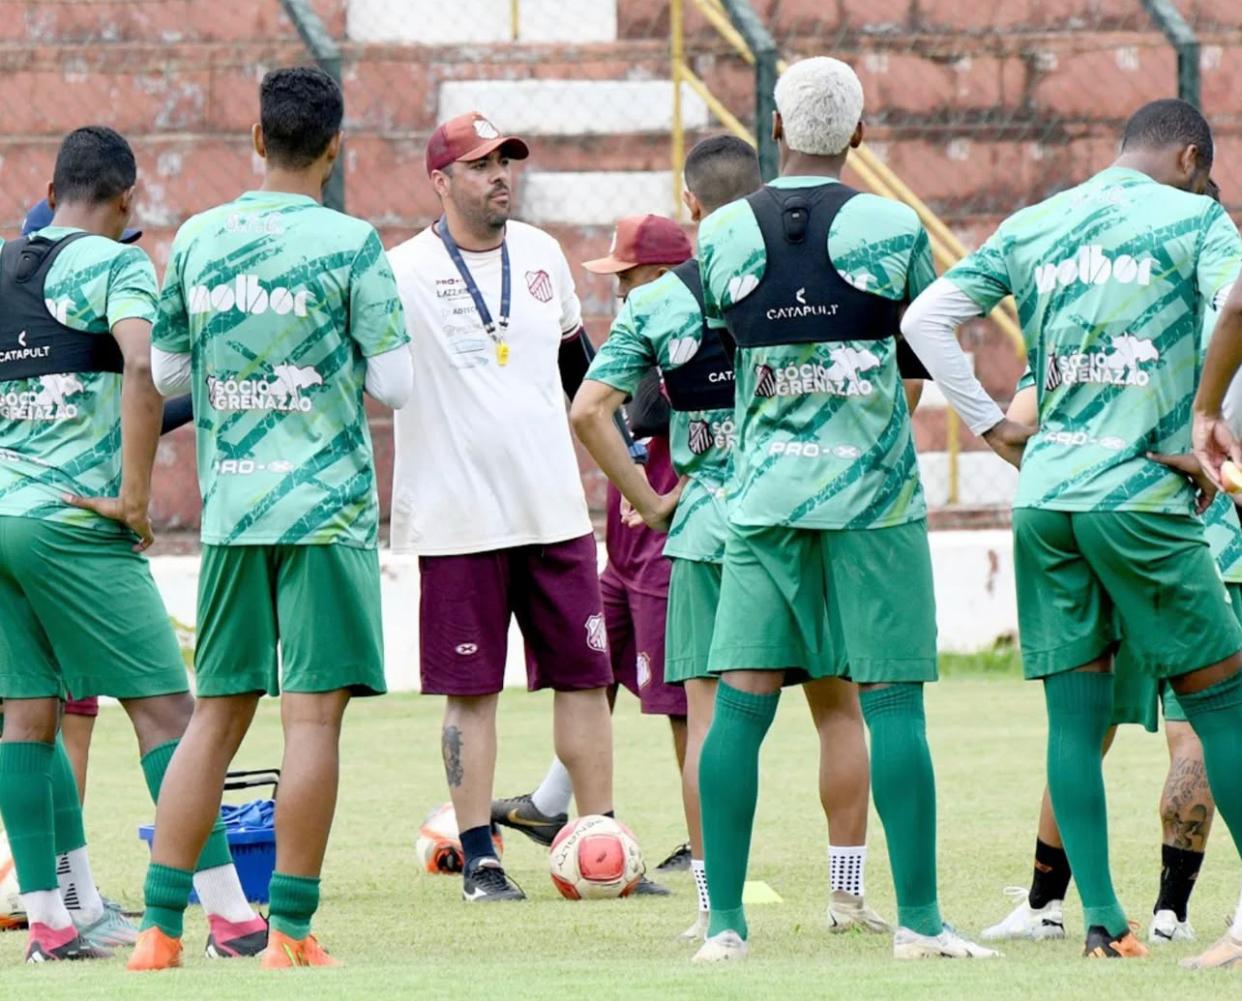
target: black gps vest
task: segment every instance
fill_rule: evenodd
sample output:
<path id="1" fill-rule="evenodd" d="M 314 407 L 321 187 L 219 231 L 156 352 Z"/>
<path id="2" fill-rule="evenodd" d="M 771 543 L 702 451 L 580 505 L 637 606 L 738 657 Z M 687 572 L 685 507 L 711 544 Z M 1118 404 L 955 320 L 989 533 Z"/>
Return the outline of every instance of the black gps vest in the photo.
<path id="1" fill-rule="evenodd" d="M 123 360 L 120 350 L 112 336 L 79 331 L 59 322 L 49 311 L 45 299 L 45 283 L 54 261 L 68 245 L 90 234 L 78 232 L 55 241 L 39 236 L 6 242 L 0 250 L 0 381 L 66 373 L 123 372 Z"/>
<path id="2" fill-rule="evenodd" d="M 733 359 L 734 344 L 724 342 L 723 332 L 710 328 L 706 322 L 704 298 L 698 260 L 692 258 L 671 271 L 684 284 L 698 304 L 703 319 L 696 353 L 689 360 L 675 368 L 662 371 L 665 391 L 674 410 L 689 411 L 732 409 L 735 401 Z"/>
<path id="3" fill-rule="evenodd" d="M 853 288 L 835 269 L 828 254 L 828 237 L 831 225 L 841 208 L 859 192 L 837 182 L 806 188 L 787 189 L 766 187 L 747 197 L 761 230 L 766 250 L 766 268 L 756 288 L 723 313 L 729 330 L 739 346 L 750 347 L 850 340 L 877 340 L 898 335 L 901 303 Z"/>

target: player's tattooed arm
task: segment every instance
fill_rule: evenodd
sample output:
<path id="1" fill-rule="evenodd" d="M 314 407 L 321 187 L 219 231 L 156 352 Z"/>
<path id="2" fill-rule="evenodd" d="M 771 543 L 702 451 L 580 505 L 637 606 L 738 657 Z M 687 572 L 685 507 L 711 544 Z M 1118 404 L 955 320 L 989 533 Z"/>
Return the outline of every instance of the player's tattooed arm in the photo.
<path id="1" fill-rule="evenodd" d="M 447 781 L 450 788 L 459 788 L 464 780 L 464 771 L 462 763 L 462 736 L 460 728 L 455 725 L 447 725 L 442 732 L 442 753 Z"/>

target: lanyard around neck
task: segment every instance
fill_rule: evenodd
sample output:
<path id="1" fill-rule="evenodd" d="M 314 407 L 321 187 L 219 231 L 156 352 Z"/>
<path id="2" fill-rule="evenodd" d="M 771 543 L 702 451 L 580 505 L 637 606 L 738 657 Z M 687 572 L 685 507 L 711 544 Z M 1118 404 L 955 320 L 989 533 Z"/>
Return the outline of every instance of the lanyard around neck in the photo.
<path id="1" fill-rule="evenodd" d="M 511 272 L 507 241 L 502 241 L 501 248 L 502 287 L 499 321 L 494 320 L 481 292 L 457 244 L 449 231 L 445 217 L 441 216 L 436 226 L 436 231 L 471 296 L 486 333 L 498 344 L 503 342 L 509 324 L 511 312 Z"/>

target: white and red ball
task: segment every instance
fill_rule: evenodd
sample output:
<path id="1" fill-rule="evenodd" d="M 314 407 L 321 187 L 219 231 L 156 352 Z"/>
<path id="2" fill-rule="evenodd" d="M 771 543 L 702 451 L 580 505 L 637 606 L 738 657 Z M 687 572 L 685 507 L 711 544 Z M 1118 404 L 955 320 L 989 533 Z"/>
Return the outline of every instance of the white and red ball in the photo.
<path id="1" fill-rule="evenodd" d="M 599 815 L 579 817 L 561 829 L 550 847 L 549 863 L 552 880 L 559 892 L 569 900 L 623 898 L 633 892 L 646 871 L 640 848 L 632 832 L 623 824 L 612 818 Z"/>
<path id="2" fill-rule="evenodd" d="M 432 874 L 460 874 L 464 864 L 464 859 L 456 816 L 452 803 L 448 802 L 436 807 L 422 822 L 416 842 L 416 853 L 425 871 Z M 499 859 L 503 853 L 503 841 L 499 829 L 493 828 L 493 842 Z"/>

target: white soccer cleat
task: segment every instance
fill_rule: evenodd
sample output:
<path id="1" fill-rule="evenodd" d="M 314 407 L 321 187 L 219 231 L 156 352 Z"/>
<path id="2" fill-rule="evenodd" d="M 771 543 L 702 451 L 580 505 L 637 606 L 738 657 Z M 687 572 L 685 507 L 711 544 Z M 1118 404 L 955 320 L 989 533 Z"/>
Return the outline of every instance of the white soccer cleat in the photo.
<path id="1" fill-rule="evenodd" d="M 1164 909 L 1154 913 L 1148 928 L 1148 942 L 1154 944 L 1164 944 L 1179 941 L 1194 941 L 1196 936 L 1193 928 L 1188 921 L 1179 921 L 1174 911 L 1170 909 Z"/>
<path id="2" fill-rule="evenodd" d="M 891 934 L 894 930 L 888 923 L 866 904 L 863 898 L 843 891 L 832 891 L 827 909 L 827 922 L 829 931 L 835 933 L 857 931 L 870 933 Z"/>
<path id="3" fill-rule="evenodd" d="M 941 934 L 934 936 L 922 935 L 903 927 L 898 929 L 894 937 L 893 954 L 896 959 L 969 958 L 974 959 L 996 958 L 1002 955 L 998 951 L 981 946 L 961 936 L 950 925 L 944 924 Z"/>
<path id="4" fill-rule="evenodd" d="M 1028 891 L 1021 887 L 1007 887 L 1004 892 L 1008 896 L 1020 902 L 1004 920 L 982 931 L 981 938 L 988 941 L 1009 940 L 1027 940 L 1038 941 L 1064 938 L 1063 901 L 1054 900 L 1039 908 L 1034 908 L 1029 905 Z"/>
<path id="5" fill-rule="evenodd" d="M 1192 970 L 1236 968 L 1242 969 L 1242 938 L 1235 937 L 1231 931 L 1227 933 L 1205 952 L 1198 956 L 1183 960 L 1179 964 L 1182 968 Z"/>
<path id="6" fill-rule="evenodd" d="M 709 923 L 709 914 L 701 911 L 693 924 L 677 936 L 677 940 L 684 943 L 691 944 L 704 941 Z"/>
<path id="7" fill-rule="evenodd" d="M 727 930 L 706 939 L 703 944 L 692 959 L 693 963 L 707 963 L 734 962 L 746 960 L 748 952 L 748 944 L 735 931 Z"/>

